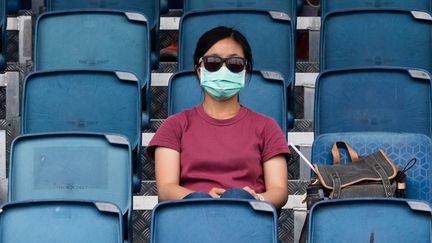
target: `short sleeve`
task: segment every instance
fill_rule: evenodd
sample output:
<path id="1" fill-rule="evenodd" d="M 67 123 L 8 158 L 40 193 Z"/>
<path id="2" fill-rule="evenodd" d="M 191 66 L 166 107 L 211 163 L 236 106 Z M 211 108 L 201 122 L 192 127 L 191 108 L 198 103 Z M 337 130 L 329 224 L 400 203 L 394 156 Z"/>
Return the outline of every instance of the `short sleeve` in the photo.
<path id="1" fill-rule="evenodd" d="M 284 155 L 288 161 L 291 156 L 287 141 L 281 129 L 277 123 L 273 119 L 269 119 L 264 128 L 263 133 L 263 140 L 262 161 L 264 162 L 278 155 Z"/>
<path id="2" fill-rule="evenodd" d="M 155 151 L 157 147 L 166 147 L 180 152 L 181 148 L 181 133 L 182 135 L 181 127 L 181 123 L 178 115 L 173 115 L 163 122 L 161 126 L 157 131 L 146 149 L 146 152 L 153 161 L 155 156 Z"/>

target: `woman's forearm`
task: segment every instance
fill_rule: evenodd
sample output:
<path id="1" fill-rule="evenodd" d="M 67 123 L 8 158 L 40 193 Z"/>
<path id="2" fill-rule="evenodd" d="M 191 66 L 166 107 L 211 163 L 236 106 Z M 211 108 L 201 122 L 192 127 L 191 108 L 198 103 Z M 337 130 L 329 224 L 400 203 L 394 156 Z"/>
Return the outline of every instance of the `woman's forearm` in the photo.
<path id="1" fill-rule="evenodd" d="M 178 200 L 183 198 L 193 192 L 193 191 L 181 186 L 177 184 L 165 184 L 167 185 L 162 185 L 158 186 L 158 193 L 159 201 L 174 200 Z"/>
<path id="2" fill-rule="evenodd" d="M 265 201 L 272 203 L 276 208 L 282 208 L 286 203 L 288 199 L 288 193 L 286 189 L 276 187 L 266 191 L 265 193 L 261 193 L 262 196 L 264 197 Z"/>

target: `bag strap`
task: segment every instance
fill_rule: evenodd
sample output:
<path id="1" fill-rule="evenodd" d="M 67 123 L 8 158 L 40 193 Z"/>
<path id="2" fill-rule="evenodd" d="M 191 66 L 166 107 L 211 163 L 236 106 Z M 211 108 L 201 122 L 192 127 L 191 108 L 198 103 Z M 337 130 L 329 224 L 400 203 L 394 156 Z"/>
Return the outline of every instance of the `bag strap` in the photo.
<path id="1" fill-rule="evenodd" d="M 327 173 L 331 178 L 333 182 L 333 190 L 331 194 L 332 199 L 336 199 L 340 197 L 341 186 L 341 182 L 340 177 L 338 173 L 333 167 L 329 166 L 323 168 L 325 169 Z"/>
<path id="2" fill-rule="evenodd" d="M 337 141 L 333 146 L 331 151 L 333 158 L 333 164 L 340 164 L 340 157 L 339 148 L 343 148 L 348 151 L 348 153 L 352 162 L 353 162 L 359 159 L 358 153 L 353 149 L 346 143 L 341 141 Z"/>
<path id="3" fill-rule="evenodd" d="M 373 168 L 375 172 L 379 175 L 383 183 L 384 190 L 386 195 L 386 197 L 392 197 L 393 195 L 393 193 L 391 191 L 391 184 L 387 174 L 386 173 L 384 169 L 378 161 L 377 157 L 376 159 L 377 154 L 373 154 L 372 159 L 373 160 L 366 160 L 369 166 Z"/>

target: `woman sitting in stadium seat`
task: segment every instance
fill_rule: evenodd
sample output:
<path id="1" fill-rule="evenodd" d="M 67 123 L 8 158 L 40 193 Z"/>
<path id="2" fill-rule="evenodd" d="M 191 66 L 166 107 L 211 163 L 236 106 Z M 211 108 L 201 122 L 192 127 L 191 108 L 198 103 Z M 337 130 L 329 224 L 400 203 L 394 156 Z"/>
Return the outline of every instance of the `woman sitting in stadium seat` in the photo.
<path id="1" fill-rule="evenodd" d="M 273 204 L 276 208 L 280 208 L 287 202 L 288 194 L 287 161 L 291 155 L 285 137 L 277 123 L 272 119 L 248 109 L 239 103 L 239 91 L 245 84 L 248 74 L 252 69 L 252 58 L 251 49 L 245 37 L 239 32 L 233 29 L 225 27 L 218 27 L 205 33 L 198 42 L 194 55 L 194 60 L 196 73 L 205 95 L 203 103 L 192 109 L 184 111 L 169 117 L 158 130 L 147 149 L 149 156 L 155 160 L 156 179 L 159 197 L 160 201 L 187 198 L 207 197 L 220 198 L 247 198 L 267 201 Z"/>

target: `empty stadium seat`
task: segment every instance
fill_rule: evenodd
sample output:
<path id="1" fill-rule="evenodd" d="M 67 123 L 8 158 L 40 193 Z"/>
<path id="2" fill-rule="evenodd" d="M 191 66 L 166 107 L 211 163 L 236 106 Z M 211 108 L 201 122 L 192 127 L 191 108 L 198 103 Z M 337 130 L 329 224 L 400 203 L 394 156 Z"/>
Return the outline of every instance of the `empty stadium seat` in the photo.
<path id="1" fill-rule="evenodd" d="M 389 10 L 387 9 L 399 10 L 414 11 L 412 10 L 431 12 L 432 8 L 432 1 L 428 0 L 410 0 L 406 1 L 402 0 L 384 0 L 386 1 L 378 0 L 352 0 L 348 1 L 344 0 L 326 0 L 321 2 L 321 13 L 323 17 L 330 12 L 335 11 L 347 11 L 351 10 L 372 9 L 378 9 Z"/>
<path id="2" fill-rule="evenodd" d="M 417 162 L 407 173 L 407 198 L 422 200 L 432 203 L 432 143 L 430 138 L 422 134 L 398 133 L 384 133 L 362 132 L 360 133 L 335 133 L 322 135 L 315 139 L 312 148 L 312 162 L 319 164 L 333 164 L 333 159 L 331 149 L 334 143 L 338 141 L 343 141 L 347 143 L 358 152 L 360 157 L 371 154 L 381 149 L 386 152 L 390 160 L 391 160 L 402 170 L 411 159 L 416 158 Z M 350 160 L 345 151 L 341 150 L 341 163 L 345 163 Z"/>
<path id="3" fill-rule="evenodd" d="M 269 11 L 274 11 L 285 12 L 291 17 L 293 22 L 297 21 L 296 20 L 297 12 L 297 8 L 298 0 L 268 0 L 266 1 L 256 0 L 196 0 L 184 0 L 184 7 L 183 9 L 185 13 L 192 11 L 199 10 L 222 10 L 245 9 L 253 9 Z"/>
<path id="4" fill-rule="evenodd" d="M 283 76 L 287 90 L 287 106 L 288 126 L 293 127 L 295 98 L 294 99 L 295 73 L 294 32 L 295 28 L 291 18 L 288 14 L 281 12 L 273 12 L 254 10 L 222 10 L 220 11 L 195 11 L 187 13 L 182 17 L 180 25 L 179 56 L 179 70 L 190 70 L 194 69 L 193 56 L 199 38 L 206 32 L 216 27 L 221 26 L 233 27 L 244 34 L 251 46 L 254 63 L 254 69 L 259 70 L 270 70 L 280 72 Z"/>
<path id="5" fill-rule="evenodd" d="M 273 118 L 279 124 L 285 135 L 287 134 L 286 101 L 286 91 L 283 79 L 279 73 L 273 72 L 266 72 L 254 71 L 251 75 L 247 76 L 245 86 L 240 93 L 240 103 L 245 106 L 255 111 Z M 168 116 L 182 111 L 186 109 L 190 109 L 203 102 L 204 98 L 204 92 L 194 71 L 184 71 L 174 74 L 171 78 L 169 83 L 168 104 Z"/>
<path id="6" fill-rule="evenodd" d="M 351 69 L 332 71 L 321 73 L 316 82 L 315 101 L 314 130 L 315 136 L 326 133 L 371 131 L 421 133 L 428 136 L 432 136 L 431 123 L 431 104 L 432 100 L 431 93 L 431 78 L 428 72 L 417 69 L 408 70 L 401 68 L 364 68 L 360 69 Z"/>
<path id="7" fill-rule="evenodd" d="M 432 72 L 432 36 L 429 34 L 432 26 L 432 16 L 428 12 L 389 10 L 356 10 L 354 11 L 335 11 L 328 14 L 323 18 L 321 37 L 321 61 L 320 66 L 322 71 L 345 68 L 350 68 L 376 66 L 390 66 L 414 68 L 420 68 Z M 402 2 L 412 2 L 410 1 L 399 1 Z"/>
<path id="8" fill-rule="evenodd" d="M 1 232 L 0 237 L 0 242 L 5 243 L 56 243 L 60 242 L 65 243 L 90 242 L 119 243 L 123 243 L 122 230 L 121 212 L 114 204 L 94 202 L 51 201 L 32 201 L 30 202 L 21 202 L 11 203 L 1 206 L 0 221 Z"/>
<path id="9" fill-rule="evenodd" d="M 6 4 L 6 0 L 0 0 L 0 72 L 4 71 L 4 70 L 6 66 L 6 48 L 7 40 L 6 33 L 7 21 Z"/>
<path id="10" fill-rule="evenodd" d="M 158 65 L 159 61 L 159 26 L 160 8 L 158 0 L 117 0 L 105 1 L 96 0 L 98 1 L 80 0 L 46 0 L 46 7 L 47 11 L 62 11 L 73 10 L 96 9 L 108 9 L 134 12 L 138 12 L 144 14 L 148 21 L 148 25 L 151 32 L 151 57 L 152 63 L 156 69 Z"/>
<path id="11" fill-rule="evenodd" d="M 81 69 L 117 71 L 134 73 L 138 77 L 142 90 L 144 115 L 143 126 L 147 126 L 149 122 L 150 94 L 150 71 L 149 30 L 146 18 L 143 14 L 112 11 L 96 10 L 74 11 L 45 13 L 38 18 L 36 26 L 34 67 L 34 71 L 71 70 Z"/>
<path id="12" fill-rule="evenodd" d="M 131 225 L 132 195 L 132 184 L 131 151 L 128 139 L 122 136 L 114 135 L 67 133 L 54 133 L 50 134 L 26 135 L 17 137 L 12 144 L 9 171 L 9 189 L 8 194 L 10 202 L 30 200 L 53 200 L 57 199 L 70 200 L 104 201 L 116 204 L 121 210 L 126 225 Z"/>
<path id="13" fill-rule="evenodd" d="M 29 74 L 24 83 L 22 109 L 21 130 L 23 134 L 52 132 L 91 132 L 115 134 L 121 134 L 127 137 L 131 145 L 133 160 L 134 189 L 139 188 L 141 175 L 140 151 L 141 145 L 141 105 L 139 92 L 140 90 L 138 80 L 133 74 L 119 72 L 97 71 L 54 71 Z"/>
<path id="14" fill-rule="evenodd" d="M 419 201 L 395 199 L 350 199 L 348 200 L 328 200 L 317 203 L 312 209 L 310 214 L 309 227 L 308 242 L 313 243 L 329 242 L 336 243 L 348 242 L 353 243 L 376 242 L 411 242 L 424 243 L 431 242 L 432 238 L 431 232 L 432 216 L 430 205 L 424 202 Z"/>
<path id="15" fill-rule="evenodd" d="M 266 202 L 242 200 L 222 199 L 188 199 L 190 200 L 169 201 L 158 204 L 152 212 L 151 237 L 150 243 L 202 243 L 225 242 L 248 243 L 278 242 L 277 231 L 277 218 L 276 211 L 273 206 Z"/>

